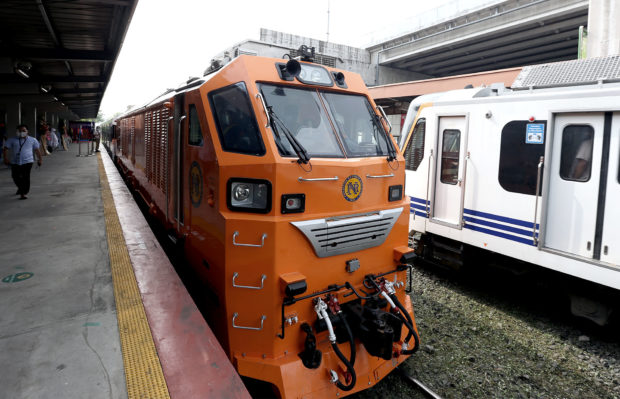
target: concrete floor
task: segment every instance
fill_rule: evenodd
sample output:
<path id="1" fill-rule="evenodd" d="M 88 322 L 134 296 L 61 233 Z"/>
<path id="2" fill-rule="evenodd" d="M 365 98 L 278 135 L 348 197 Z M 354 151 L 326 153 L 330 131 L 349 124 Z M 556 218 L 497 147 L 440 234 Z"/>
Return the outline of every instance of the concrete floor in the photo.
<path id="1" fill-rule="evenodd" d="M 98 169 L 97 157 L 77 157 L 77 143 L 67 152 L 60 151 L 44 158 L 42 168 L 32 170 L 29 200 L 19 201 L 8 169 L 3 164 L 0 168 L 0 399 L 44 398 L 127 398 L 109 261 Z"/>

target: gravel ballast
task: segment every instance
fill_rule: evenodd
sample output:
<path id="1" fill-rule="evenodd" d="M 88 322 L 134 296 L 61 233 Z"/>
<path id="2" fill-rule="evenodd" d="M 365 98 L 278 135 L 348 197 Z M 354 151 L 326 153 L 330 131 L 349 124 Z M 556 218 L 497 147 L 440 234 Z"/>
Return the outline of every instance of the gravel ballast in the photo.
<path id="1" fill-rule="evenodd" d="M 532 283 L 531 279 L 499 274 L 497 278 L 484 274 L 485 283 L 475 282 L 480 275 L 474 274 L 464 279 L 432 267 L 415 266 L 413 270 L 413 299 L 416 319 L 422 342 L 421 349 L 402 366 L 411 375 L 421 381 L 443 398 L 620 398 L 620 336 L 617 330 L 600 329 L 563 314 L 568 307 L 545 283 Z M 356 398 L 400 397 L 425 398 L 421 392 L 407 384 L 397 373 L 393 373 L 372 389 L 358 394 Z"/>

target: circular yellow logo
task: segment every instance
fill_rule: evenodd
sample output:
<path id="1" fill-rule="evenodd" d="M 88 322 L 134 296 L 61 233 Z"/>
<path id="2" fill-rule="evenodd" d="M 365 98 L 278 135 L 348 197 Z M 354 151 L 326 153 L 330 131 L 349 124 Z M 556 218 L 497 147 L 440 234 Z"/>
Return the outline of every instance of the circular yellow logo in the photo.
<path id="1" fill-rule="evenodd" d="M 191 201 L 194 207 L 198 207 L 200 204 L 202 199 L 203 191 L 202 174 L 201 169 L 198 163 L 194 161 L 190 168 L 190 185 L 190 195 Z"/>
<path id="2" fill-rule="evenodd" d="M 342 188 L 342 194 L 346 200 L 352 202 L 357 200 L 361 195 L 363 187 L 362 179 L 356 175 L 352 175 L 347 177 L 344 182 Z"/>

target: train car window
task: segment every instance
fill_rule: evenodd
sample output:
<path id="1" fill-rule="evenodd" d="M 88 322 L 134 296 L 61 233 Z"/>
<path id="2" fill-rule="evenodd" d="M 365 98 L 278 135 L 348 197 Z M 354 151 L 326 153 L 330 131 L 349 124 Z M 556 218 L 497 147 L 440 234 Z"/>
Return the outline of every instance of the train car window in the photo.
<path id="1" fill-rule="evenodd" d="M 455 129 L 447 129 L 443 131 L 442 146 L 442 152 L 441 169 L 440 182 L 447 184 L 456 185 L 458 181 L 459 158 L 460 152 L 460 131 Z"/>
<path id="2" fill-rule="evenodd" d="M 380 122 L 370 103 L 365 96 L 335 93 L 322 92 L 322 96 L 326 101 L 330 115 L 338 133 L 345 147 L 346 153 L 348 157 L 361 157 L 384 156 L 388 154 L 387 135 Z"/>
<path id="3" fill-rule="evenodd" d="M 251 106 L 245 83 L 240 82 L 212 92 L 208 94 L 222 147 L 224 151 L 260 156 L 265 154 L 265 147 L 261 137 L 257 122 Z"/>
<path id="4" fill-rule="evenodd" d="M 571 181 L 586 182 L 590 180 L 593 147 L 594 129 L 588 125 L 569 125 L 563 128 L 562 137 L 562 142 L 560 162 L 560 175 L 562 179 Z"/>
<path id="5" fill-rule="evenodd" d="M 195 104 L 190 104 L 189 109 L 189 136 L 188 140 L 189 145 L 199 146 L 203 146 L 203 137 L 200 126 L 197 110 Z"/>
<path id="6" fill-rule="evenodd" d="M 283 130 L 287 129 L 304 148 L 310 156 L 329 157 L 342 157 L 343 153 L 319 98 L 317 90 L 300 89 L 264 84 L 260 84 L 259 87 L 267 105 L 271 111 L 272 124 L 277 128 L 272 129 L 281 156 L 296 156 L 294 151 Z"/>
<path id="7" fill-rule="evenodd" d="M 425 131 L 425 118 L 421 118 L 416 124 L 404 154 L 406 165 L 406 169 L 416 171 L 421 163 L 424 157 Z"/>
<path id="8" fill-rule="evenodd" d="M 533 122 L 526 120 L 518 120 L 507 123 L 503 128 L 501 134 L 500 155 L 498 173 L 498 179 L 499 183 L 506 191 L 529 195 L 535 195 L 538 170 L 538 164 L 541 156 L 544 156 L 545 148 L 545 141 L 543 136 L 540 143 L 527 142 L 527 125 Z M 533 124 L 543 124 L 543 134 L 546 130 L 546 121 L 534 121 Z"/>

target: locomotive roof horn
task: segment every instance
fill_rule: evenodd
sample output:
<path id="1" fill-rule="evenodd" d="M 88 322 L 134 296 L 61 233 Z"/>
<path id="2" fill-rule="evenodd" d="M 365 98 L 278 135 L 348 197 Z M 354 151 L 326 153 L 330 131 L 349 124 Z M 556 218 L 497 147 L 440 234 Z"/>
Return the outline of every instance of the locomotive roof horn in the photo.
<path id="1" fill-rule="evenodd" d="M 291 81 L 301 73 L 301 64 L 296 59 L 290 59 L 286 64 L 278 63 L 278 71 L 280 75 L 281 79 Z"/>

